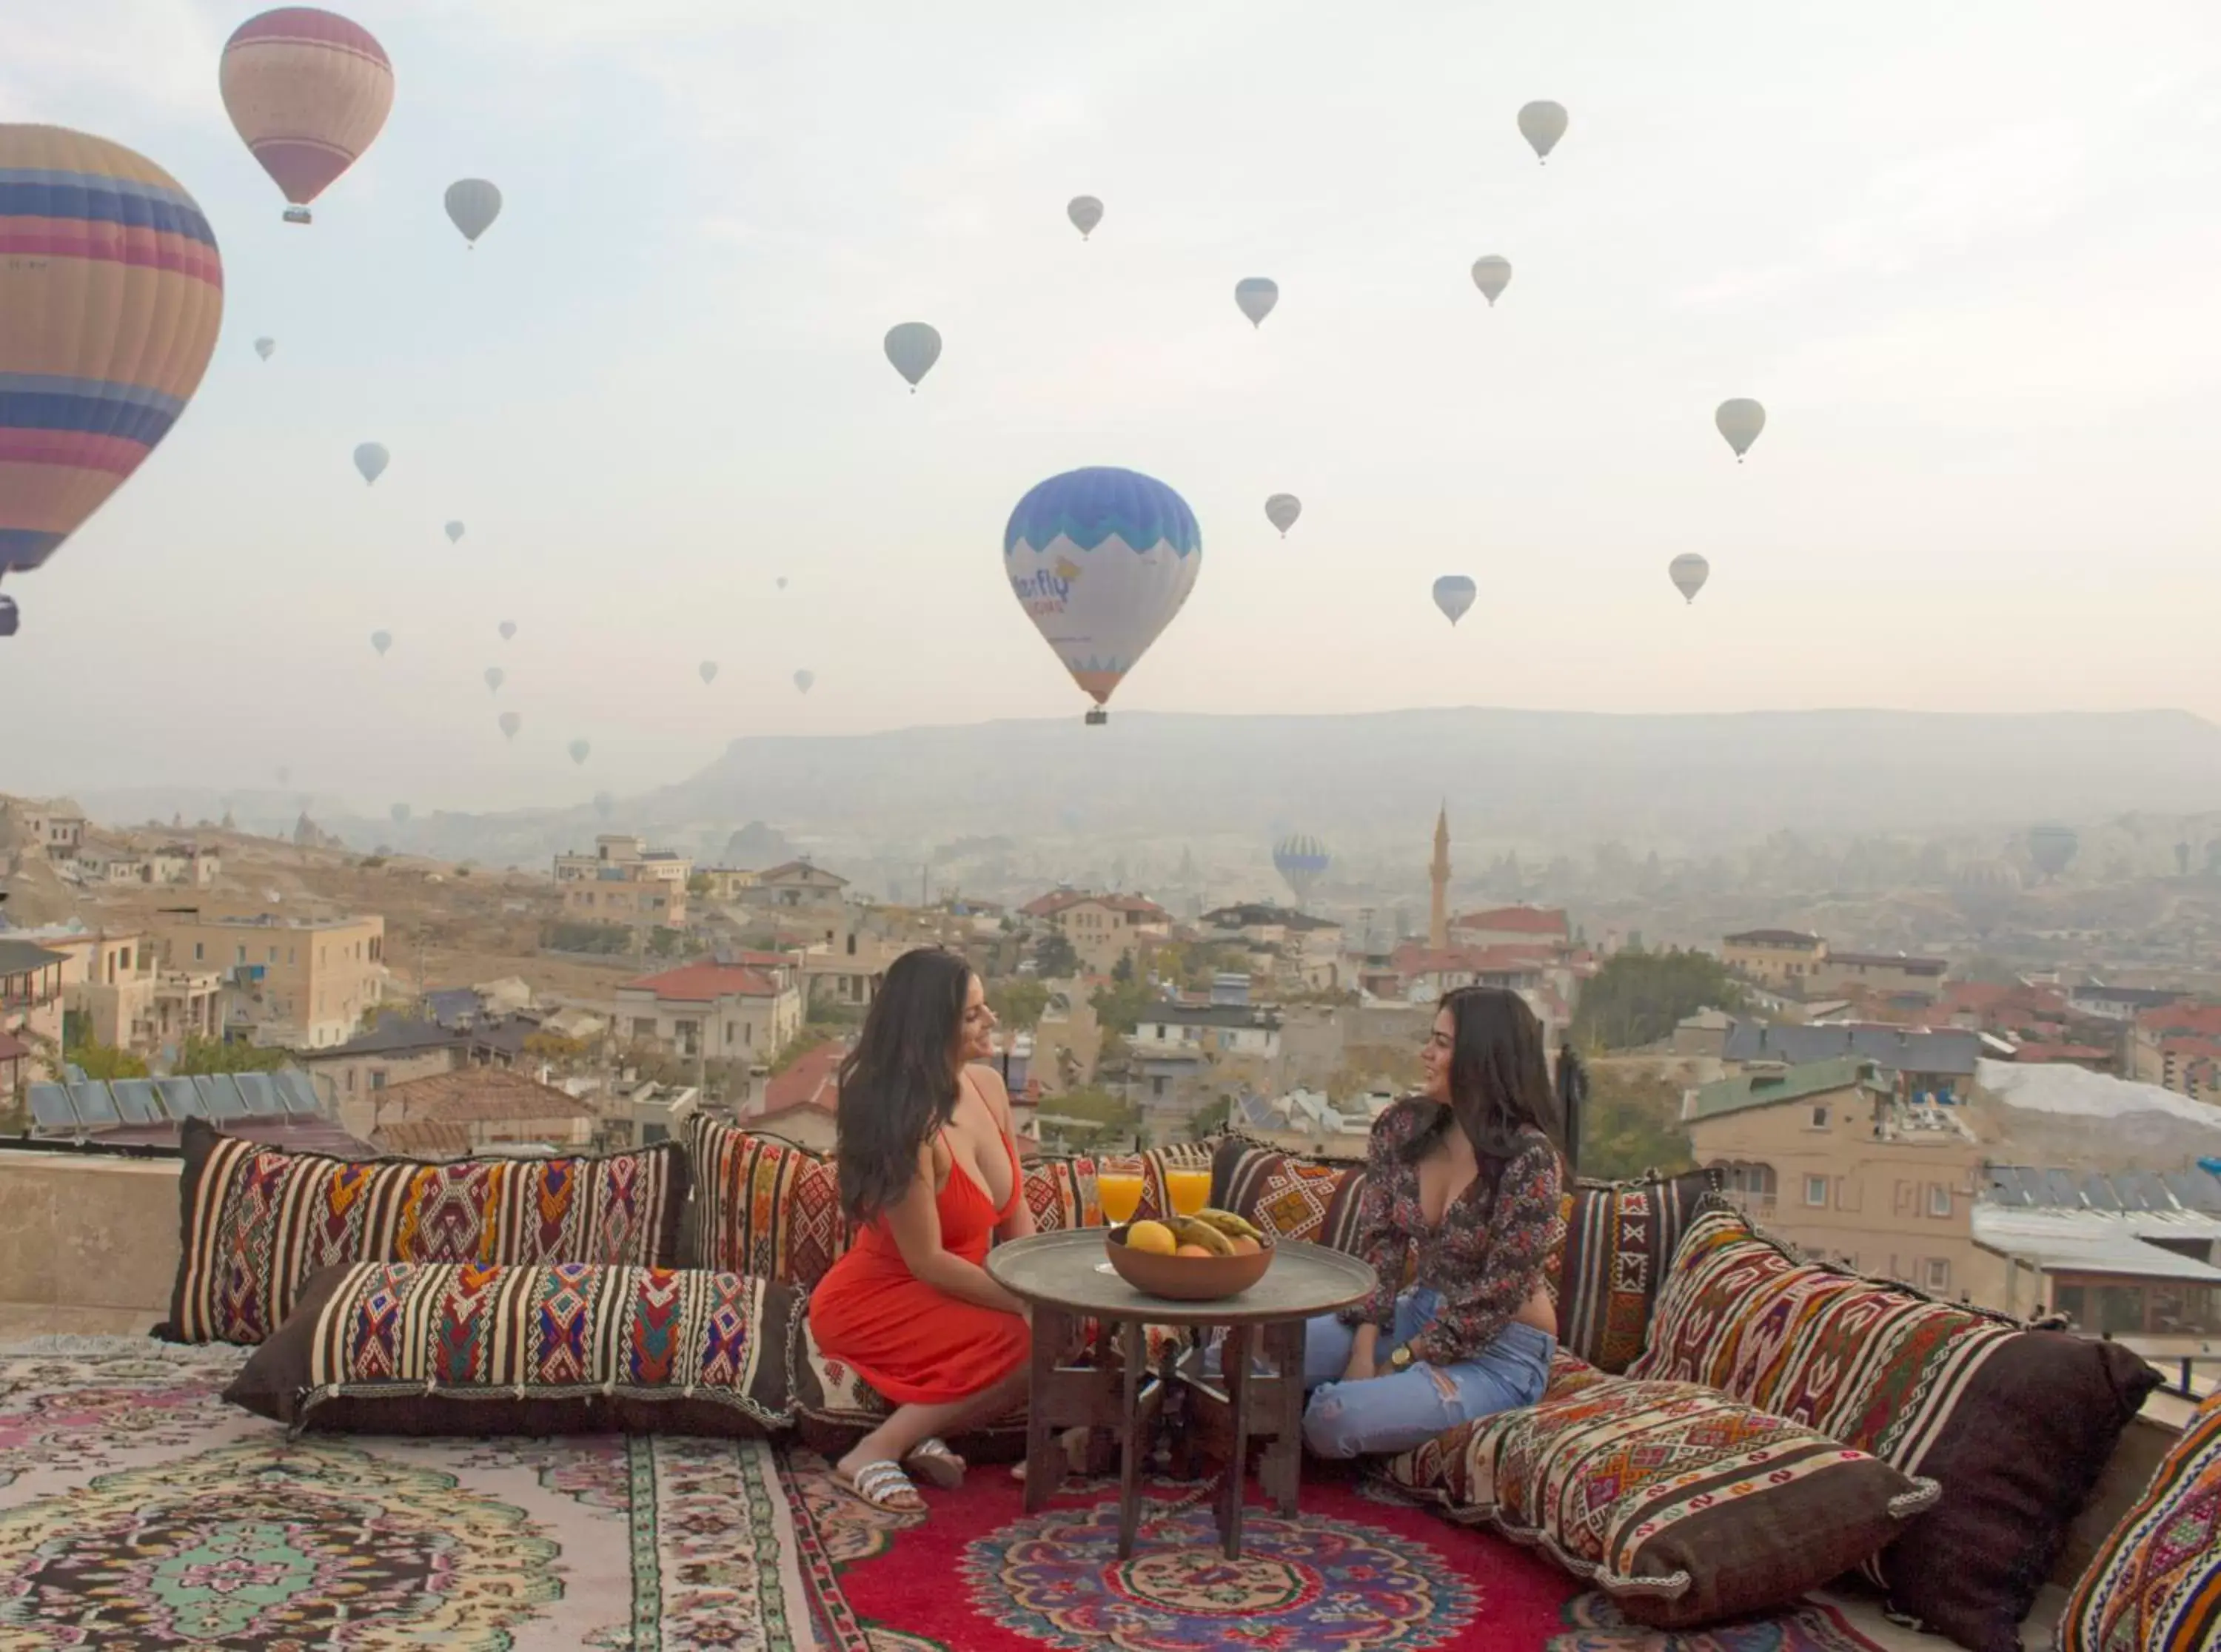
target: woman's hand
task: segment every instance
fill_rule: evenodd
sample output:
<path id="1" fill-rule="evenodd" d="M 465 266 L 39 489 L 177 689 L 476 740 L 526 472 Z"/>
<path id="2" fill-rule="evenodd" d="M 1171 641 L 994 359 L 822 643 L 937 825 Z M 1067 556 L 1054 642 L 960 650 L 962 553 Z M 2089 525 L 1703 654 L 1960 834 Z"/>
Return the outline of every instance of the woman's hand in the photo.
<path id="1" fill-rule="evenodd" d="M 1354 1349 L 1341 1380 L 1345 1382 L 1371 1380 L 1379 1375 L 1369 1347 L 1361 1344 Z"/>

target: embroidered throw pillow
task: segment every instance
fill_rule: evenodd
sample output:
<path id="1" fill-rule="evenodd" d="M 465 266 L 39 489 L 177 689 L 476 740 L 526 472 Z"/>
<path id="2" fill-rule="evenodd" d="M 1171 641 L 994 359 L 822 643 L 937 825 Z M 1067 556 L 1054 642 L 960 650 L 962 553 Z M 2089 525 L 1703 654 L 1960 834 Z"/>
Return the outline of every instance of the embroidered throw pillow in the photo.
<path id="1" fill-rule="evenodd" d="M 250 1358 L 225 1398 L 285 1424 L 330 1431 L 471 1436 L 492 1433 L 547 1435 L 618 1430 L 721 1436 L 764 1433 L 787 1425 L 785 1350 L 794 1296 L 789 1288 L 731 1274 L 572 1264 L 528 1266 L 363 1263 L 326 1270 L 310 1281 L 294 1313 Z"/>
<path id="2" fill-rule="evenodd" d="M 1607 1373 L 1624 1373 L 1642 1351 L 1655 1300 L 1681 1237 L 1713 1190 L 1716 1178 L 1709 1170 L 1695 1170 L 1669 1178 L 1654 1176 L 1611 1182 L 1580 1180 L 1570 1192 L 1566 1243 L 1557 1281 L 1561 1343 L 1566 1348 Z"/>
<path id="3" fill-rule="evenodd" d="M 2142 1649 L 2168 1649 L 2170 1652 L 2221 1652 L 2221 1394 L 2205 1400 L 2166 1455 L 2142 1496 L 2100 1545 L 2089 1567 L 2075 1585 L 2056 1633 L 2056 1652 L 2142 1652 Z"/>
<path id="4" fill-rule="evenodd" d="M 1647 1381 L 1610 1376 L 1561 1389 L 1555 1375 L 1542 1404 L 1467 1424 L 1390 1465 L 1391 1481 L 1441 1503 L 1451 1518 L 1489 1525 L 1512 1540 L 1541 1547 L 1561 1564 L 1611 1597 L 1630 1620 L 1667 1630 L 1777 1608 L 1860 1563 L 1936 1500 L 1940 1488 L 1808 1429 L 1695 1383 Z"/>
<path id="5" fill-rule="evenodd" d="M 1212 1162 L 1211 1204 L 1242 1216 L 1277 1238 L 1315 1243 L 1347 1252 L 1355 1251 L 1359 1208 L 1367 1177 L 1364 1163 L 1309 1158 L 1231 1135 L 1218 1145 Z"/>
<path id="6" fill-rule="evenodd" d="M 671 1143 L 604 1156 L 489 1157 L 443 1163 L 387 1158 L 356 1162 L 292 1152 L 224 1135 L 196 1119 L 182 1126 L 181 1256 L 170 1317 L 154 1333 L 175 1341 L 260 1343 L 285 1321 L 308 1279 L 334 1264 L 376 1261 L 529 1264 L 557 1262 L 656 1267 L 673 1262 L 688 1178 L 685 1156 Z"/>
<path id="7" fill-rule="evenodd" d="M 1912 1542 L 1887 1549 L 1861 1569 L 1889 1591 L 1893 1608 L 1975 1652 L 2018 1652 L 2020 1624 L 2125 1426 L 2160 1378 L 2148 1364 L 2117 1344 L 2021 1327 L 2002 1315 L 1934 1301 L 1908 1287 L 1801 1261 L 1724 1206 L 1700 1213 L 1682 1241 L 1653 1317 L 1647 1348 L 1630 1375 L 1703 1383 L 1940 1484 L 1944 1494 Z"/>
<path id="8" fill-rule="evenodd" d="M 831 1156 L 727 1124 L 698 1112 L 687 1118 L 681 1138 L 692 1169 L 693 1200 L 686 1258 L 695 1267 L 741 1273 L 806 1290 L 814 1287 L 849 1243 L 848 1226 L 840 1209 L 835 1168 Z"/>

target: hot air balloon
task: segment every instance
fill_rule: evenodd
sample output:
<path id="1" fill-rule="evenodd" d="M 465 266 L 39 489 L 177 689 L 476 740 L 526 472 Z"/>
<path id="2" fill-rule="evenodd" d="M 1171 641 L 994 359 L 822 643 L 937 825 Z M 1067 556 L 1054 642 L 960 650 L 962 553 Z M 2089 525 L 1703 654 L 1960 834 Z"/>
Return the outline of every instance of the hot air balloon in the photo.
<path id="1" fill-rule="evenodd" d="M 782 576 L 777 577 L 775 583 L 777 589 L 783 590 L 787 588 L 788 581 L 786 577 Z"/>
<path id="2" fill-rule="evenodd" d="M 1433 584 L 1433 599 L 1438 608 L 1455 627 L 1473 602 L 1476 594 L 1476 584 L 1470 577 L 1460 575 L 1440 577 Z"/>
<path id="3" fill-rule="evenodd" d="M 1275 494 L 1267 499 L 1264 508 L 1269 522 L 1279 531 L 1283 538 L 1299 517 L 1302 508 L 1299 500 L 1294 496 L 1287 494 Z"/>
<path id="4" fill-rule="evenodd" d="M 591 751 L 591 745 L 583 739 L 571 741 L 567 748 L 568 753 L 574 764 L 582 765 L 586 760 Z"/>
<path id="5" fill-rule="evenodd" d="M 1298 833 L 1281 839 L 1273 849 L 1273 865 L 1294 893 L 1299 908 L 1308 902 L 1312 888 L 1331 864 L 1331 857 L 1325 845 L 1314 837 Z"/>
<path id="6" fill-rule="evenodd" d="M 793 672 L 792 681 L 799 692 L 806 695 L 814 685 L 815 675 L 813 671 L 804 669 Z"/>
<path id="7" fill-rule="evenodd" d="M 1242 314 L 1253 321 L 1253 326 L 1261 327 L 1262 321 L 1276 306 L 1279 296 L 1277 284 L 1269 278 L 1250 277 L 1238 281 L 1235 291 L 1236 301 Z"/>
<path id="8" fill-rule="evenodd" d="M 1547 157 L 1567 130 L 1568 116 L 1564 108 L 1555 102 L 1538 101 L 1527 103 L 1518 111 L 1517 122 L 1519 131 L 1537 153 L 1539 163 L 1546 164 Z"/>
<path id="9" fill-rule="evenodd" d="M 16 634 L 20 625 L 20 614 L 17 607 L 11 598 L 0 595 L 0 636 L 11 636 Z"/>
<path id="10" fill-rule="evenodd" d="M 613 795 L 605 790 L 596 794 L 592 800 L 594 808 L 603 820 L 607 820 L 614 812 L 615 801 Z"/>
<path id="11" fill-rule="evenodd" d="M 1094 467 L 1065 473 L 1039 483 L 1021 499 L 1004 529 L 1005 570 L 1017 599 L 1081 689 L 1097 702 L 1087 720 L 1100 724 L 1112 693 L 1186 601 L 1202 562 L 1199 530 L 1192 513 L 1179 496 L 1160 481 L 1122 468 Z"/>
<path id="12" fill-rule="evenodd" d="M 391 806 L 390 814 L 392 820 L 396 825 L 404 824 L 410 819 L 411 807 L 404 802 L 397 802 Z"/>
<path id="13" fill-rule="evenodd" d="M 499 189 L 488 180 L 462 179 L 450 185 L 445 194 L 445 207 L 448 216 L 474 251 L 475 241 L 485 234 L 500 214 L 503 200 Z"/>
<path id="14" fill-rule="evenodd" d="M 1098 225 L 1104 215 L 1104 206 L 1100 200 L 1090 195 L 1073 197 L 1067 206 L 1067 217 L 1085 240 L 1092 235 L 1092 230 Z"/>
<path id="15" fill-rule="evenodd" d="M 1709 565 L 1706 558 L 1697 553 L 1684 553 L 1674 557 L 1669 565 L 1669 577 L 1675 587 L 1691 604 L 1708 580 Z"/>
<path id="16" fill-rule="evenodd" d="M 713 683 L 718 672 L 718 666 L 716 661 L 704 660 L 698 668 L 698 675 L 705 686 Z"/>
<path id="17" fill-rule="evenodd" d="M 513 639 L 518 628 L 513 620 L 503 620 L 497 627 L 499 634 L 505 642 Z"/>
<path id="18" fill-rule="evenodd" d="M 464 535 L 466 531 L 465 524 L 460 521 L 450 521 L 445 524 L 444 531 L 451 544 L 458 543 Z"/>
<path id="19" fill-rule="evenodd" d="M 2055 879 L 2069 866 L 2079 849 L 2079 835 L 2073 828 L 2055 824 L 2040 824 L 2030 829 L 2026 841 L 2033 864 L 2046 879 Z"/>
<path id="20" fill-rule="evenodd" d="M 914 321 L 899 324 L 888 331 L 883 345 L 888 359 L 911 387 L 912 391 L 936 362 L 942 350 L 942 339 L 936 329 L 926 323 Z"/>
<path id="21" fill-rule="evenodd" d="M 271 358 L 277 346 L 275 340 L 266 336 L 257 339 L 254 342 L 253 346 L 259 357 L 266 362 Z"/>
<path id="22" fill-rule="evenodd" d="M 1472 278 L 1492 308 L 1508 286 L 1512 272 L 1509 260 L 1496 255 L 1488 255 L 1477 259 L 1472 267 Z"/>
<path id="23" fill-rule="evenodd" d="M 393 101 L 394 84 L 391 64 L 379 43 L 360 26 L 335 14 L 309 7 L 281 7 L 250 19 L 234 33 L 223 51 L 220 69 L 220 91 L 233 125 L 287 200 L 286 221 L 308 224 L 310 204 L 366 151 L 382 128 Z"/>
<path id="24" fill-rule="evenodd" d="M 1715 423 L 1722 436 L 1729 442 L 1739 462 L 1763 430 L 1766 421 L 1765 410 L 1757 401 L 1747 398 L 1732 398 L 1721 403 L 1716 411 Z"/>
<path id="25" fill-rule="evenodd" d="M 385 655 L 391 645 L 393 639 L 391 632 L 380 630 L 372 633 L 370 639 L 373 649 L 382 658 Z"/>
<path id="26" fill-rule="evenodd" d="M 497 717 L 497 725 L 506 739 L 513 740 L 522 726 L 522 715 L 514 711 L 505 711 Z"/>
<path id="27" fill-rule="evenodd" d="M 367 484 L 374 484 L 390 464 L 390 453 L 382 445 L 373 442 L 366 442 L 358 446 L 353 453 L 353 462 Z"/>
<path id="28" fill-rule="evenodd" d="M 126 480 L 166 434 L 197 390 L 214 348 L 222 309 L 222 266 L 211 231 L 191 197 L 157 165 L 119 144 L 56 127 L 0 124 L 0 576 L 39 568 Z"/>
<path id="29" fill-rule="evenodd" d="M 505 680 L 505 672 L 499 666 L 489 666 L 483 674 L 483 678 L 491 693 L 497 693 Z"/>

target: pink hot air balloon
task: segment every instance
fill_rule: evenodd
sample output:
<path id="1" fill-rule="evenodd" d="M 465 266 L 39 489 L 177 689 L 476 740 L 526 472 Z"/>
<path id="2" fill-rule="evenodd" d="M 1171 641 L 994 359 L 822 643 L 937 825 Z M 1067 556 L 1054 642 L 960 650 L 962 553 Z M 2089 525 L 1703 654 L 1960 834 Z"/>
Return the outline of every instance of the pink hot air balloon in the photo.
<path id="1" fill-rule="evenodd" d="M 310 222 L 309 205 L 366 151 L 385 124 L 395 93 L 392 70 L 385 51 L 368 32 L 348 19 L 311 7 L 281 7 L 250 19 L 234 33 L 222 54 L 220 91 L 235 128 L 287 199 L 286 221 Z"/>

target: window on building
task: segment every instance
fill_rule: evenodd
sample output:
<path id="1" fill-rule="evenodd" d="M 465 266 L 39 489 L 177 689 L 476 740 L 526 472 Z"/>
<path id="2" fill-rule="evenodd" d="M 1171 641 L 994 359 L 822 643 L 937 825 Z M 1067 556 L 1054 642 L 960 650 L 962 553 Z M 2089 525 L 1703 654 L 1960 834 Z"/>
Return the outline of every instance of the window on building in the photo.
<path id="1" fill-rule="evenodd" d="M 242 944 L 235 945 L 235 963 L 243 964 L 247 963 L 247 948 Z"/>
<path id="2" fill-rule="evenodd" d="M 286 963 L 290 967 L 297 962 L 295 948 L 291 947 L 287 948 Z"/>
<path id="3" fill-rule="evenodd" d="M 1828 1204 L 1829 1179 L 1824 1175 L 1807 1175 L 1805 1179 L 1805 1202 L 1807 1206 L 1824 1207 Z"/>
<path id="4" fill-rule="evenodd" d="M 1950 1283 L 1950 1271 L 1948 1258 L 1929 1258 L 1924 1264 L 1924 1286 L 1930 1292 L 1943 1292 L 1949 1290 Z"/>
<path id="5" fill-rule="evenodd" d="M 641 1144 L 644 1146 L 663 1142 L 668 1138 L 669 1133 L 667 1126 L 660 1123 L 647 1122 L 641 1125 Z"/>
<path id="6" fill-rule="evenodd" d="M 355 1088 L 355 1071 L 351 1066 L 346 1071 L 346 1088 L 352 1094 Z"/>
<path id="7" fill-rule="evenodd" d="M 278 948 L 272 946 L 267 950 L 267 964 L 275 965 L 278 960 Z"/>
<path id="8" fill-rule="evenodd" d="M 743 1044 L 752 1046 L 753 1041 L 753 1021 L 743 1023 Z"/>
<path id="9" fill-rule="evenodd" d="M 1953 1214 L 1953 1202 L 1951 1190 L 1946 1186 L 1940 1184 L 1930 1184 L 1928 1190 L 1928 1213 L 1934 1218 L 1948 1218 Z"/>
<path id="10" fill-rule="evenodd" d="M 1830 1122 L 1830 1110 L 1828 1106 L 1824 1103 L 1814 1105 L 1811 1110 L 1811 1125 L 1814 1128 L 1826 1128 Z"/>
<path id="11" fill-rule="evenodd" d="M 204 961 L 203 944 L 197 941 L 193 946 L 193 957 L 196 961 Z"/>
<path id="12" fill-rule="evenodd" d="M 388 1075 L 385 1069 L 372 1069 L 369 1075 L 369 1088 L 372 1092 L 382 1091 L 386 1086 Z"/>

